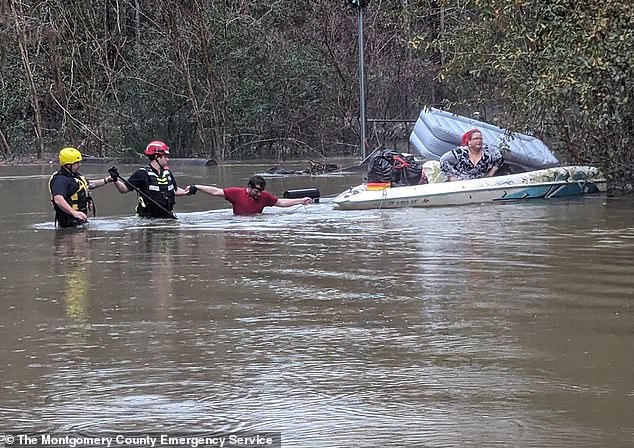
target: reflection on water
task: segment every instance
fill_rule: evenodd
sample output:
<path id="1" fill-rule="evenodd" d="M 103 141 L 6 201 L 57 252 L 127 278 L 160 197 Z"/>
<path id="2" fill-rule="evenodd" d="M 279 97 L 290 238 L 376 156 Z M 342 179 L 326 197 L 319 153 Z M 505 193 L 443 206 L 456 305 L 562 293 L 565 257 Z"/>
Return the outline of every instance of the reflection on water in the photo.
<path id="1" fill-rule="evenodd" d="M 70 319 L 80 322 L 86 321 L 89 301 L 90 270 L 87 265 L 91 262 L 88 233 L 82 230 L 78 231 L 71 230 L 61 230 L 55 233 L 54 248 L 55 274 L 65 279 L 64 301 L 66 314 Z"/>
<path id="2" fill-rule="evenodd" d="M 234 217 L 227 208 L 180 211 L 178 221 L 148 221 L 117 213 L 93 219 L 87 230 L 55 232 L 46 215 L 11 216 L 12 202 L 5 203 L 5 220 L 28 225 L 9 225 L 0 246 L 4 262 L 0 324 L 1 350 L 0 430 L 98 431 L 221 430 L 280 430 L 284 446 L 303 447 L 449 446 L 630 447 L 633 442 L 632 326 L 634 211 L 629 200 L 586 199 L 460 208 L 346 212 L 335 210 L 327 203 L 272 210 L 256 218 Z"/>

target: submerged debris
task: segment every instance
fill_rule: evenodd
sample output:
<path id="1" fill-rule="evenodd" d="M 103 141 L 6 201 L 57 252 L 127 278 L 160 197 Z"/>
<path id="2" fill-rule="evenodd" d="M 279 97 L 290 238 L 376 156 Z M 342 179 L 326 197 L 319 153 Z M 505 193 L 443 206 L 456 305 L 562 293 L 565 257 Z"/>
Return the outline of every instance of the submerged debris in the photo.
<path id="1" fill-rule="evenodd" d="M 304 174 L 315 175 L 329 173 L 335 171 L 339 169 L 338 165 L 331 163 L 325 163 L 315 162 L 311 160 L 309 166 L 304 170 L 292 170 L 288 169 L 280 168 L 276 166 L 269 168 L 266 172 L 267 174 L 286 175 L 306 175 Z"/>

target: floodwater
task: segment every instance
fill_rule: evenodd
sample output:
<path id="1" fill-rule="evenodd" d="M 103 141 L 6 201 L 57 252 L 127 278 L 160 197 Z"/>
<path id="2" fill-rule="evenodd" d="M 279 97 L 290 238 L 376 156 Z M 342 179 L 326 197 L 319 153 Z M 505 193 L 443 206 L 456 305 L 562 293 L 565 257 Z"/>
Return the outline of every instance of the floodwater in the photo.
<path id="1" fill-rule="evenodd" d="M 2 215 L 0 306 L 0 431 L 99 434 L 103 432 L 278 431 L 284 447 L 634 447 L 634 199 L 589 198 L 430 209 L 339 211 L 329 201 L 286 209 L 269 208 L 261 217 L 233 217 L 224 200 L 203 195 L 177 199 L 178 221 L 142 221 L 132 216 L 135 194 L 119 195 L 111 185 L 95 190 L 98 215 L 85 230 L 54 230 L 46 180 L 55 167 L 0 167 Z M 244 185 L 249 175 L 268 166 L 238 165 L 223 167 L 174 167 L 179 184 L 216 183 L 221 186 Z M 317 187 L 327 196 L 359 182 L 360 176 L 271 178 L 268 189 L 280 195 L 286 189 Z M 106 167 L 86 164 L 83 173 L 103 178 Z M 119 171 L 128 175 L 134 168 L 122 166 Z"/>

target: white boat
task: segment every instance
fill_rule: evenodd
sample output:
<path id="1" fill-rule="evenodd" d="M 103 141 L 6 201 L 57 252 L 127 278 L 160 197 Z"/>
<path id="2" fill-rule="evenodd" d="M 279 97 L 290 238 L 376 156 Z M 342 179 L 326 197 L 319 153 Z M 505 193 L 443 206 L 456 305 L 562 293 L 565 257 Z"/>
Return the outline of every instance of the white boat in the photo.
<path id="1" fill-rule="evenodd" d="M 429 183 L 420 185 L 382 188 L 376 185 L 363 184 L 349 189 L 336 196 L 333 201 L 339 209 L 350 210 L 358 210 L 384 208 L 422 207 L 445 206 L 512 201 L 530 199 L 545 199 L 601 193 L 607 191 L 606 178 L 597 168 L 588 166 L 564 166 L 494 177 L 448 182 Z"/>

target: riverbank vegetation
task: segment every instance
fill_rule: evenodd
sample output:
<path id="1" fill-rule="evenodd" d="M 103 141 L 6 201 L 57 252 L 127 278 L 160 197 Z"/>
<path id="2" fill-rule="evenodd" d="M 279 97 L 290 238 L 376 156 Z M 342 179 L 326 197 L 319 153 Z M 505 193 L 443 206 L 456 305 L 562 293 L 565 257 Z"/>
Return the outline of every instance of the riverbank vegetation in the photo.
<path id="1" fill-rule="evenodd" d="M 147 141 L 159 138 L 168 142 L 178 157 L 205 157 L 219 161 L 262 157 L 291 158 L 358 154 L 357 11 L 344 0 L 99 0 L 95 1 L 7 0 L 0 2 L 0 156 L 38 156 L 69 143 L 94 156 L 122 156 L 138 153 Z M 406 140 L 419 110 L 428 105 L 479 118 L 516 131 L 534 133 L 548 144 L 564 162 L 597 164 L 609 173 L 617 188 L 631 185 L 634 171 L 632 144 L 634 136 L 634 6 L 626 0 L 552 0 L 544 3 L 527 0 L 454 0 L 370 1 L 364 11 L 365 66 L 370 147 Z"/>

